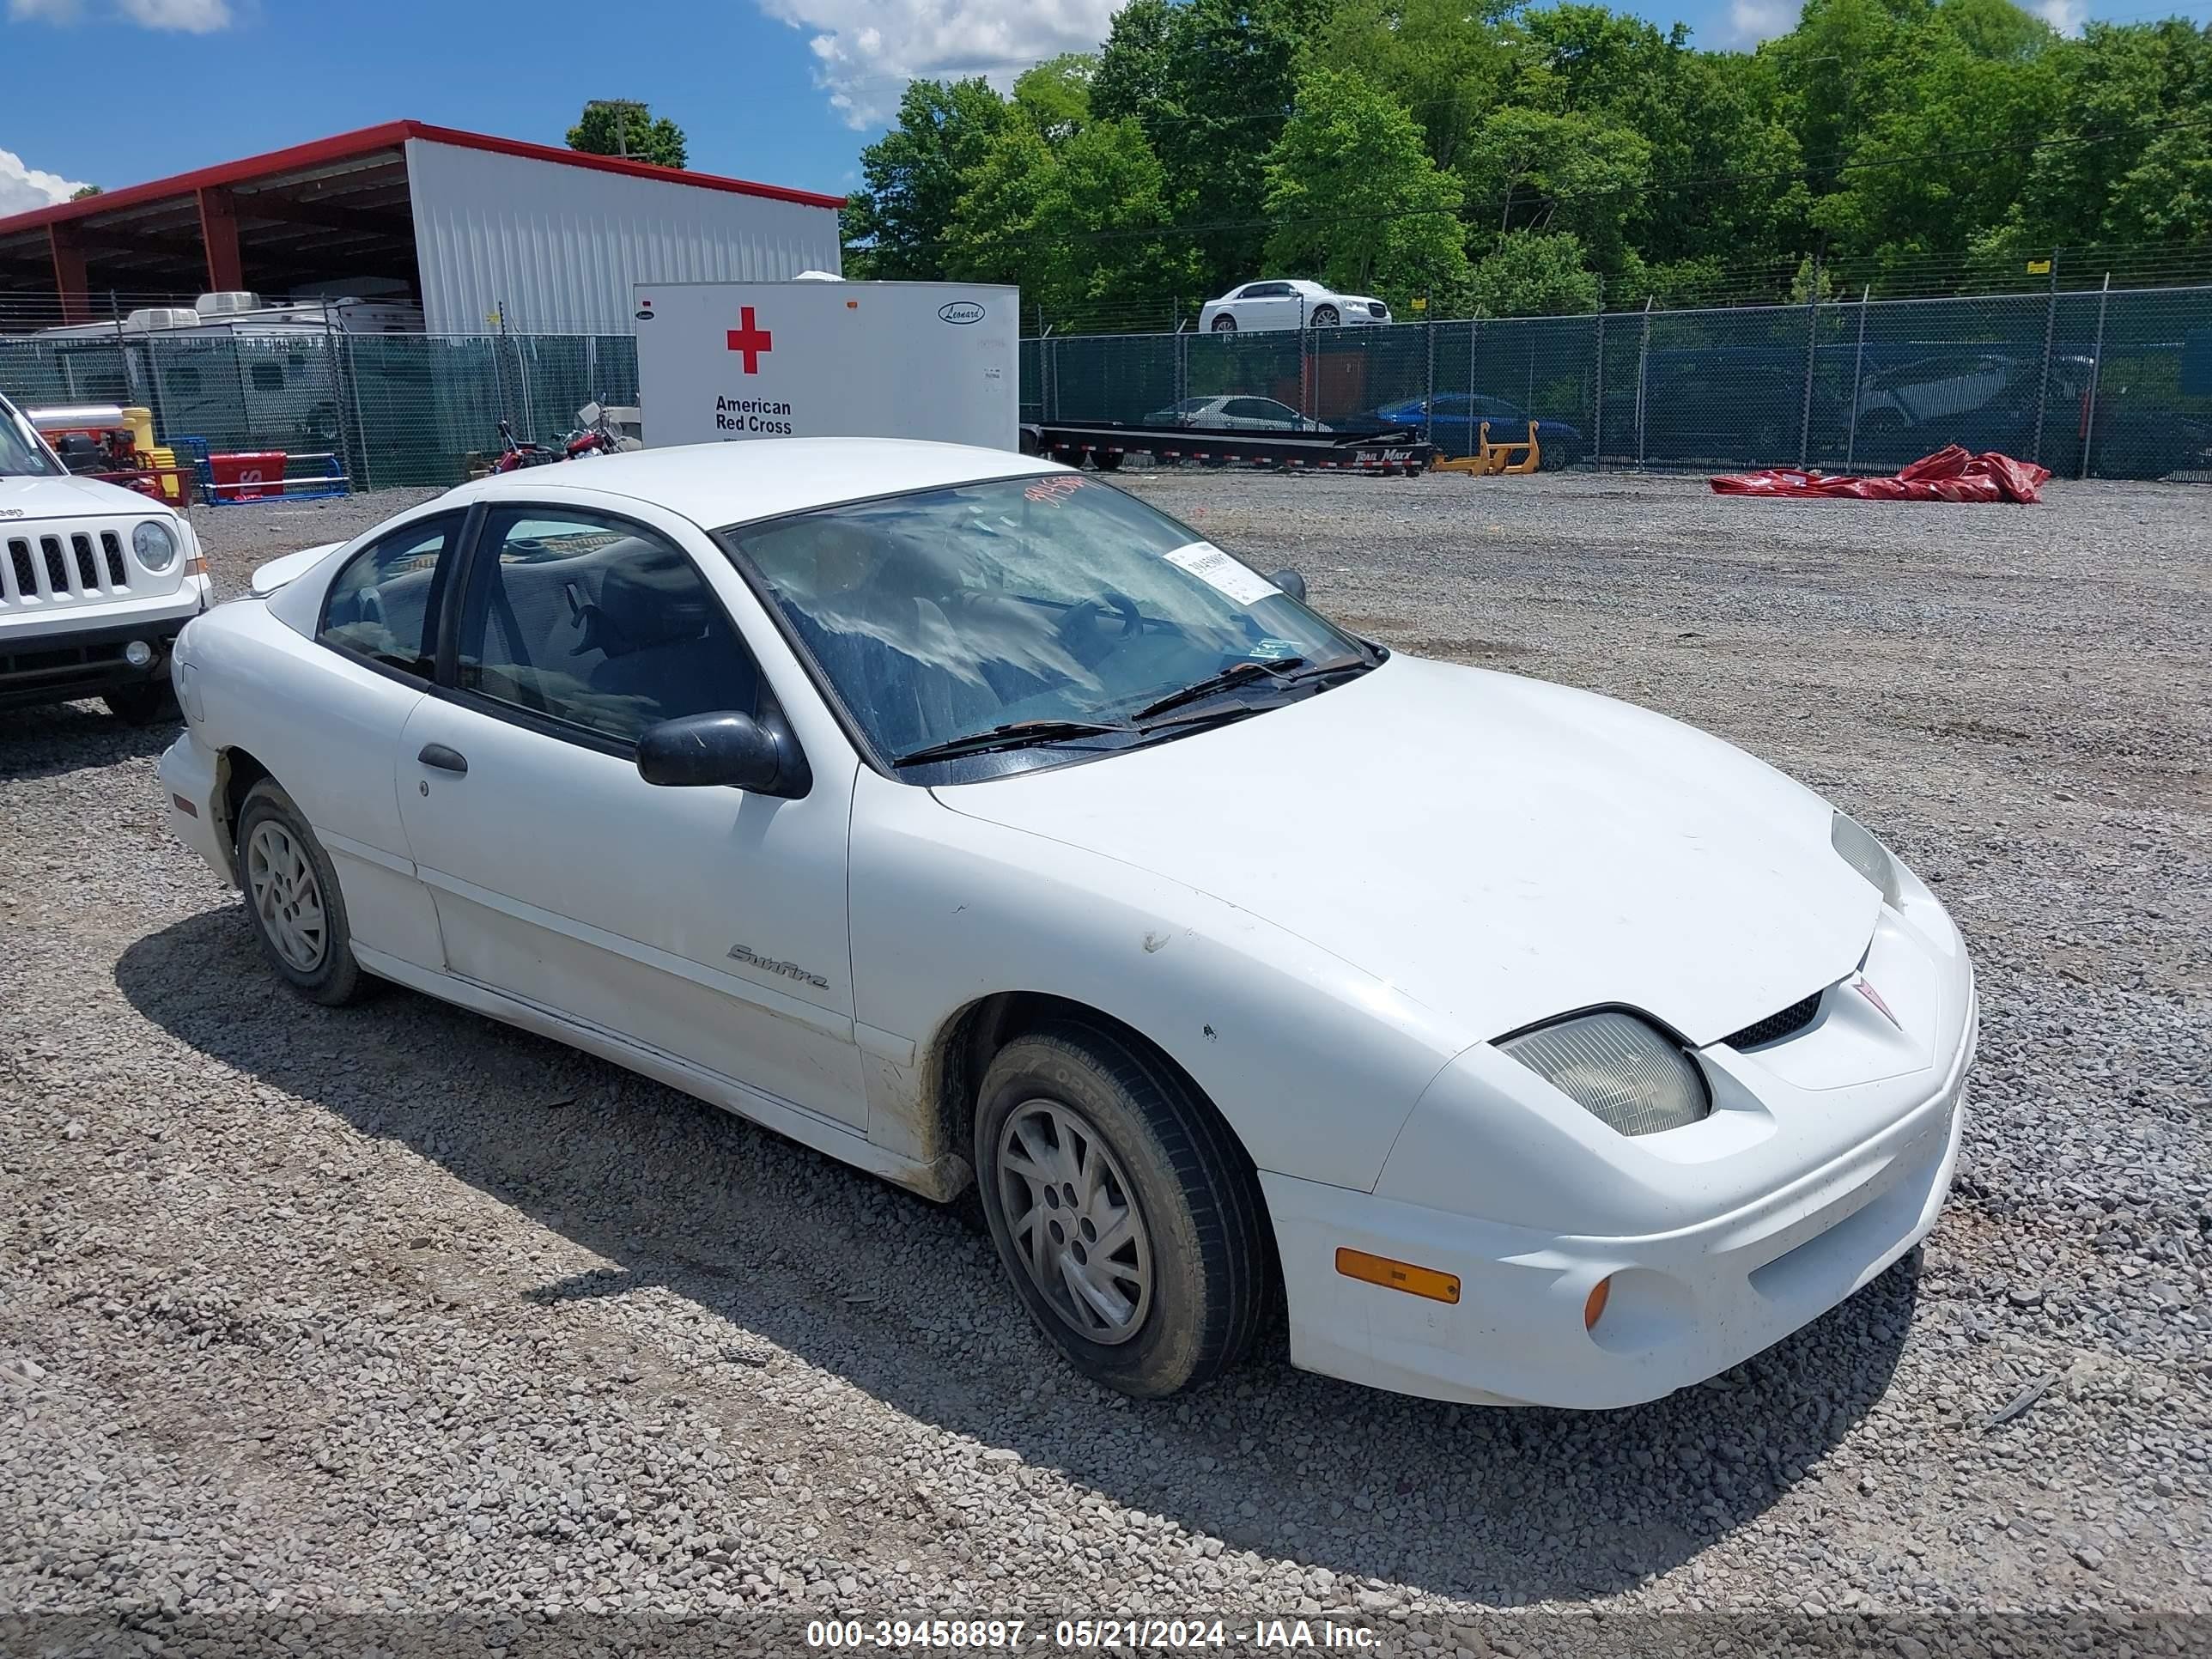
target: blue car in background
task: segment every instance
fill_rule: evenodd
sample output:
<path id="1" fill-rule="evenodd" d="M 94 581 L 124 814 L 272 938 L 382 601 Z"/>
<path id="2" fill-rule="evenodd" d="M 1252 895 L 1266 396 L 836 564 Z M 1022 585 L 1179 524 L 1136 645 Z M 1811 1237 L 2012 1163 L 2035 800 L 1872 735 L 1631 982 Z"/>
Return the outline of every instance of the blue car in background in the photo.
<path id="1" fill-rule="evenodd" d="M 1488 422 L 1492 442 L 1525 442 L 1530 416 L 1522 408 L 1504 399 L 1477 394 L 1439 393 L 1430 398 L 1414 398 L 1382 406 L 1369 418 L 1383 427 L 1414 428 L 1430 436 L 1441 457 L 1460 457 L 1474 453 L 1482 424 Z M 1573 465 L 1584 456 L 1586 447 L 1580 428 L 1559 421 L 1539 418 L 1535 422 L 1543 471 Z"/>

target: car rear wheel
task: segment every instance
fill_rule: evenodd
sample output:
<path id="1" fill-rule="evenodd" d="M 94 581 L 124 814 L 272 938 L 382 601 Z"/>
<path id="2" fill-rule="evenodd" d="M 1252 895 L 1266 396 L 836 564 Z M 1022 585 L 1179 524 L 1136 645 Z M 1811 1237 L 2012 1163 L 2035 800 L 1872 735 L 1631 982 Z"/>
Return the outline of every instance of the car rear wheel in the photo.
<path id="1" fill-rule="evenodd" d="M 1238 325 L 1234 316 L 1228 313 L 1223 313 L 1217 316 L 1211 324 L 1211 331 L 1216 332 L 1232 332 L 1237 331 Z"/>
<path id="2" fill-rule="evenodd" d="M 271 780 L 255 784 L 239 813 L 235 870 L 258 940 L 272 967 L 302 995 L 329 1006 L 358 1000 L 368 983 L 353 954 L 343 899 L 328 857 L 294 803 Z"/>
<path id="3" fill-rule="evenodd" d="M 980 1194 L 989 1231 L 1018 1297 L 1041 1330 L 1079 1370 L 1097 1382 L 1137 1397 L 1165 1397 L 1205 1382 L 1237 1363 L 1251 1347 L 1270 1286 L 1267 1228 L 1254 1170 L 1218 1119 L 1158 1057 L 1109 1033 L 1060 1023 L 1016 1038 L 991 1063 L 980 1091 L 974 1146 Z"/>
<path id="4" fill-rule="evenodd" d="M 1312 325 L 1317 327 L 1334 327 L 1340 325 L 1340 313 L 1335 307 L 1328 305 L 1316 307 L 1311 316 Z"/>

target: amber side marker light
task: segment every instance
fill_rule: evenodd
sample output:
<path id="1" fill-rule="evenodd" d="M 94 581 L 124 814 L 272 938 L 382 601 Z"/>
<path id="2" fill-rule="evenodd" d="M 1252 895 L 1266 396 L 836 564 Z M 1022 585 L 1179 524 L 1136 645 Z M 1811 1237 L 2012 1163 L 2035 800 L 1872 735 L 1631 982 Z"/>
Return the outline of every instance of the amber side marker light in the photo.
<path id="1" fill-rule="evenodd" d="M 1461 1284 L 1457 1276 L 1346 1248 L 1339 1248 L 1335 1253 L 1335 1267 L 1340 1274 L 1391 1289 L 1455 1305 L 1460 1299 Z"/>
<path id="2" fill-rule="evenodd" d="M 189 799 L 179 793 L 173 793 L 172 799 L 177 809 L 185 815 L 197 818 L 198 815 L 196 805 Z"/>
<path id="3" fill-rule="evenodd" d="M 1604 1313 L 1609 1297 L 1611 1279 L 1609 1275 L 1595 1283 L 1586 1298 L 1584 1311 L 1584 1321 L 1586 1331 L 1592 1329 Z"/>

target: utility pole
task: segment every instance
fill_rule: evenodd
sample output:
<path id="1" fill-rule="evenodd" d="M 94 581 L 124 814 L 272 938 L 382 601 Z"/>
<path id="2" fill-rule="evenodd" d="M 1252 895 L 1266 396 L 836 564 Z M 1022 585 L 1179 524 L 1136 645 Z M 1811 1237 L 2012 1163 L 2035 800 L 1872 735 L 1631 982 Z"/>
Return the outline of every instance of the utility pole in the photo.
<path id="1" fill-rule="evenodd" d="M 606 100 L 596 99 L 586 101 L 586 109 L 604 108 L 614 112 L 617 156 L 627 160 L 627 123 L 629 112 L 635 111 L 642 118 L 649 112 L 647 106 L 643 101 L 621 99 Z"/>

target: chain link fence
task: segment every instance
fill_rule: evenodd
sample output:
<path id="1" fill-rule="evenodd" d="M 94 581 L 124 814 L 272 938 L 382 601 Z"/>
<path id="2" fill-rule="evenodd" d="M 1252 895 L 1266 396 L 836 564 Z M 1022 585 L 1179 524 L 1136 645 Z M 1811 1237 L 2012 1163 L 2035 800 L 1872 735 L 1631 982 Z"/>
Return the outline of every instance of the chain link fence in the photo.
<path id="1" fill-rule="evenodd" d="M 1802 304 L 1405 324 L 1297 332 L 1048 337 L 1023 342 L 1024 416 L 1028 420 L 1158 424 L 1177 417 L 1203 424 L 1417 428 L 1447 456 L 1470 453 L 1487 422 L 1492 440 L 1521 440 L 1534 422 L 1547 465 L 1705 471 L 1782 465 L 1886 473 L 1951 441 L 2038 461 L 2063 477 L 2212 477 L 2212 287 L 1997 295 L 1965 298 L 1823 300 Z"/>
<path id="2" fill-rule="evenodd" d="M 638 392 L 635 343 L 631 336 L 357 335 L 314 329 L 252 335 L 221 331 L 0 339 L 0 390 L 22 408 L 107 404 L 148 408 L 162 443 L 180 447 L 197 439 L 212 451 L 283 451 L 293 456 L 331 455 L 356 489 L 453 484 L 500 452 L 499 421 L 508 420 L 519 439 L 551 441 L 574 426 L 585 404 L 635 404 Z"/>
<path id="3" fill-rule="evenodd" d="M 1534 422 L 1547 465 L 1714 471 L 1784 465 L 1884 473 L 1950 441 L 2035 460 L 2066 477 L 2212 477 L 2212 287 L 2058 290 L 1936 299 L 1823 299 L 1806 303 L 1276 331 L 1046 336 L 1020 341 L 1021 408 L 1024 420 L 1277 429 L 1416 428 L 1446 456 L 1470 453 L 1482 437 L 1518 441 Z M 586 404 L 639 403 L 635 343 L 629 336 L 351 335 L 313 330 L 256 336 L 208 332 L 0 339 L 0 388 L 22 406 L 112 403 L 148 406 L 164 443 L 200 438 L 211 448 L 334 453 L 356 489 L 450 484 L 497 453 L 501 418 L 523 439 L 556 441 Z"/>

